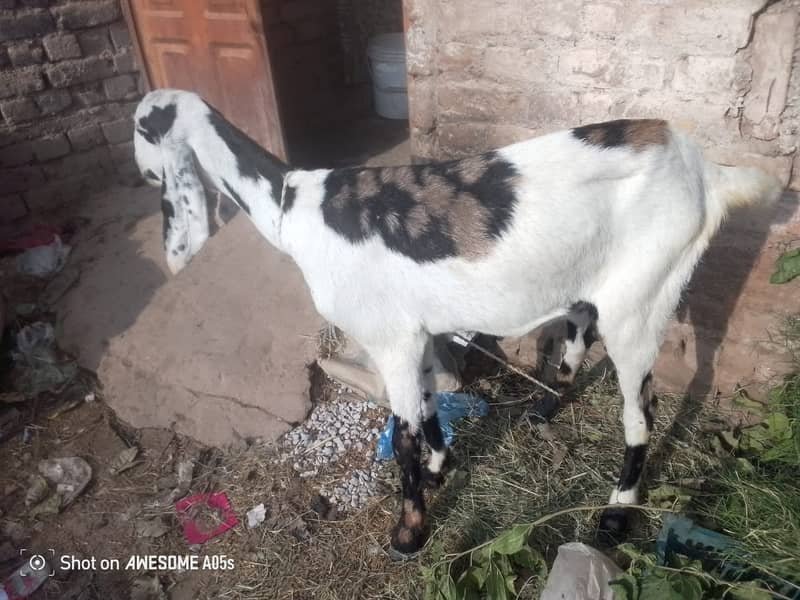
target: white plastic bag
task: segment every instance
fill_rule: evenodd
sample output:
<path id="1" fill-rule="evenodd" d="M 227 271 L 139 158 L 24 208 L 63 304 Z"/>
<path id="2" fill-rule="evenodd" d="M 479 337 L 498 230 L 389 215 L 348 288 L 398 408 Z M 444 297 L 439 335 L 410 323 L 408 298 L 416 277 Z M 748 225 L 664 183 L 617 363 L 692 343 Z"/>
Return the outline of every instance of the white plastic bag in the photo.
<path id="1" fill-rule="evenodd" d="M 16 258 L 17 270 L 22 273 L 39 277 L 45 277 L 61 270 L 66 262 L 67 257 L 71 251 L 71 247 L 63 244 L 59 236 L 56 235 L 54 240 L 48 245 L 34 247 L 27 250 Z"/>
<path id="2" fill-rule="evenodd" d="M 560 546 L 540 600 L 614 600 L 614 593 L 608 582 L 623 573 L 617 565 L 601 552 L 587 545 L 575 542 L 566 544 Z"/>

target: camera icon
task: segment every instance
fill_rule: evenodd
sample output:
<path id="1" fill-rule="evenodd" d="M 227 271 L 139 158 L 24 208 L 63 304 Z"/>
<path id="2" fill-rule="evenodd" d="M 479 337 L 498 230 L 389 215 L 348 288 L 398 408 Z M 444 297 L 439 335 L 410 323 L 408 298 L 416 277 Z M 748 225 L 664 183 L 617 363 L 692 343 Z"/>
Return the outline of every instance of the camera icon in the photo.
<path id="1" fill-rule="evenodd" d="M 27 563 L 28 570 L 24 569 L 20 571 L 20 576 L 24 577 L 33 575 L 33 574 L 47 569 L 49 578 L 55 575 L 55 571 L 52 566 L 53 562 L 55 559 L 55 549 L 48 549 L 48 551 L 52 556 L 51 562 L 41 554 L 30 554 Z M 29 554 L 29 549 L 20 549 L 20 556 L 23 557 Z"/>
<path id="2" fill-rule="evenodd" d="M 45 569 L 47 566 L 47 562 L 43 555 L 37 554 L 33 554 L 29 559 L 28 563 L 30 567 L 33 571 L 39 571 Z"/>

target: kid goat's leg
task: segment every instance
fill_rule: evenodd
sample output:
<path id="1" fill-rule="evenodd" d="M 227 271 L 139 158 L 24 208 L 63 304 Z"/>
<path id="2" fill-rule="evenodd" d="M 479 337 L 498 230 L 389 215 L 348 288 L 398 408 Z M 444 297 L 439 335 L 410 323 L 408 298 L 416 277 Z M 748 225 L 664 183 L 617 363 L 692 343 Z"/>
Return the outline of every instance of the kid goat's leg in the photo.
<path id="1" fill-rule="evenodd" d="M 437 412 L 436 388 L 434 374 L 434 348 L 433 337 L 429 337 L 425 350 L 423 362 L 422 432 L 431 451 L 431 455 L 427 466 L 423 468 L 422 477 L 424 484 L 430 487 L 437 487 L 441 485 L 444 479 L 444 469 L 448 461 L 449 453 L 446 447 Z"/>
<path id="2" fill-rule="evenodd" d="M 638 490 L 645 464 L 648 444 L 653 425 L 651 409 L 651 370 L 658 350 L 660 335 L 651 328 L 627 322 L 615 331 L 602 331 L 604 341 L 616 368 L 619 384 L 624 399 L 623 418 L 625 437 L 625 451 L 622 469 L 618 482 L 611 494 L 609 504 L 620 504 L 619 508 L 614 507 L 606 509 L 601 517 L 600 530 L 613 534 L 627 530 L 629 513 L 622 505 L 637 504 L 639 500 Z"/>
<path id="3" fill-rule="evenodd" d="M 393 452 L 401 472 L 402 500 L 400 518 L 392 533 L 391 547 L 400 553 L 409 554 L 418 551 L 424 544 L 427 533 L 425 506 L 423 493 L 420 444 L 423 412 L 422 408 L 425 391 L 423 383 L 423 359 L 427 336 L 420 334 L 401 341 L 393 338 L 391 347 L 369 349 L 384 380 L 395 421 L 393 440 Z M 433 395 L 428 402 L 433 402 Z"/>
<path id="4" fill-rule="evenodd" d="M 574 382 L 577 372 L 581 366 L 588 350 L 597 338 L 596 323 L 598 316 L 597 309 L 593 304 L 586 302 L 578 302 L 572 306 L 567 317 L 567 328 L 564 352 L 559 368 L 558 379 L 560 383 L 570 385 Z"/>

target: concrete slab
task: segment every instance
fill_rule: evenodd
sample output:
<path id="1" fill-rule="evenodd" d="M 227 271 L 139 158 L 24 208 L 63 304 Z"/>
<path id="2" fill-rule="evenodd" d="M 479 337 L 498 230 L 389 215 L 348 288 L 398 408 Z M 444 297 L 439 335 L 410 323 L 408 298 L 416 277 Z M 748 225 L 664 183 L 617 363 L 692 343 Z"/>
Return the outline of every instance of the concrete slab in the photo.
<path id="1" fill-rule="evenodd" d="M 107 400 L 122 419 L 137 427 L 170 427 L 208 444 L 225 445 L 239 438 L 258 437 L 272 440 L 306 415 L 310 407 L 308 365 L 315 359 L 316 333 L 322 325 L 300 273 L 292 261 L 269 246 L 242 213 L 218 231 L 187 268 L 174 278 L 167 274 L 163 255 L 158 191 L 152 188 L 116 188 L 88 200 L 81 213 L 91 218 L 91 225 L 78 234 L 71 267 L 53 282 L 50 298 L 59 316 L 59 336 L 64 346 L 77 354 L 82 365 L 97 372 Z"/>

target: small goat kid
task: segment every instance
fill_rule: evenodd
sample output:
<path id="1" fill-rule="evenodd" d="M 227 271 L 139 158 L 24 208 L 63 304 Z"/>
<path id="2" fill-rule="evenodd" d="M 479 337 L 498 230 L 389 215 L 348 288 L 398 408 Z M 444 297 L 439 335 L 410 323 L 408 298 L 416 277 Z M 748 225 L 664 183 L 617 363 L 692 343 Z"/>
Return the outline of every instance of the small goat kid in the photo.
<path id="1" fill-rule="evenodd" d="M 624 404 L 625 452 L 621 474 L 609 502 L 620 505 L 603 513 L 600 527 L 612 531 L 626 528 L 625 505 L 635 503 L 652 424 L 650 373 L 668 321 L 699 258 L 730 208 L 775 200 L 781 191 L 777 181 L 757 170 L 719 166 L 704 160 L 698 147 L 662 120 L 625 120 L 585 126 L 540 137 L 472 158 L 415 166 L 294 171 L 245 136 L 193 93 L 170 90 L 149 92 L 135 112 L 135 155 L 144 177 L 161 186 L 167 263 L 174 273 L 182 269 L 208 238 L 205 197 L 197 166 L 215 186 L 244 210 L 265 238 L 299 264 L 319 313 L 366 348 L 381 371 L 395 416 L 394 453 L 402 472 L 402 509 L 391 539 L 393 548 L 405 554 L 418 550 L 427 538 L 423 484 L 440 482 L 447 454 L 437 417 L 432 375 L 432 335 L 469 329 L 497 336 L 520 336 L 551 320 L 566 317 L 569 325 L 561 376 L 572 379 L 595 335 L 601 337 L 616 367 Z M 422 436 L 433 452 L 425 469 L 419 463 Z"/>

